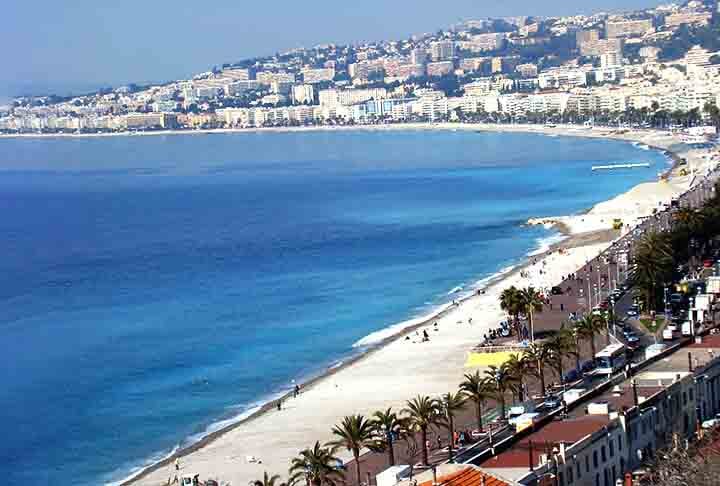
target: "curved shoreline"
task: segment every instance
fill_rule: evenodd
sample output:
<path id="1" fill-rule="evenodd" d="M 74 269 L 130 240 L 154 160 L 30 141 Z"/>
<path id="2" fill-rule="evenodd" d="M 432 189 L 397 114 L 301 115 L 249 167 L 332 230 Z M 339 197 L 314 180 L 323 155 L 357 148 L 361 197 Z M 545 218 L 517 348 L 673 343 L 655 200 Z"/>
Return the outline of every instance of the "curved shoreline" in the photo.
<path id="1" fill-rule="evenodd" d="M 217 430 L 209 433 L 194 443 L 170 453 L 162 459 L 142 468 L 128 477 L 112 484 L 119 486 L 126 486 L 134 483 L 139 480 L 164 467 L 171 465 L 176 458 L 181 458 L 203 448 L 222 436 L 246 424 L 275 409 L 278 400 L 285 401 L 293 396 L 293 391 L 289 390 L 283 394 L 261 405 L 256 411 L 241 419 Z M 356 352 L 343 359 L 340 365 L 327 367 L 322 373 L 298 384 L 304 394 L 309 391 L 318 383 L 371 356 L 389 344 L 403 338 L 414 331 L 448 315 L 454 308 L 451 304 L 441 305 L 442 309 L 429 315 L 426 319 L 403 328 L 373 344 L 361 348 Z M 531 257 L 526 255 L 521 263 L 511 266 L 507 271 L 495 273 L 486 283 L 471 294 L 456 300 L 460 305 L 476 296 L 476 291 L 490 287 L 500 282 L 509 276 L 520 271 L 529 264 Z M 565 241 L 551 245 L 547 250 L 533 257 L 538 258 L 553 251 Z"/>
<path id="2" fill-rule="evenodd" d="M 114 483 L 123 486 L 132 484 L 171 464 L 177 458 L 185 457 L 207 446 L 226 434 L 263 416 L 275 408 L 276 398 L 261 406 L 248 416 L 208 434 L 196 442 L 174 452 L 164 458 L 137 471 L 121 481 Z M 318 375 L 301 384 L 303 393 L 307 393 L 320 383 L 348 368 L 369 358 L 393 342 L 397 341 L 416 330 L 446 316 L 454 311 L 455 307 L 447 304 L 440 311 L 432 314 L 424 320 L 403 328 L 345 359 L 341 365 L 328 368 Z M 441 130 L 452 130 L 461 127 L 465 130 L 501 132 L 503 131 L 547 134 L 547 127 L 525 126 L 498 127 L 475 124 L 432 124 L 407 124 L 378 127 L 370 126 L 336 127 L 308 127 L 311 131 L 333 130 L 338 128 L 349 130 L 370 130 L 388 128 L 400 130 L 424 129 Z M 573 237 L 569 227 L 557 224 L 554 229 L 571 237 L 553 245 L 542 253 L 523 256 L 518 263 L 508 270 L 494 276 L 484 283 L 482 288 L 486 289 L 494 286 L 523 270 L 535 259 L 539 259 L 561 246 L 566 247 L 573 244 Z M 661 151 L 673 159 L 674 163 L 670 171 L 675 170 L 682 157 L 665 147 L 653 146 L 643 141 L 611 135 L 607 133 L 602 134 L 574 133 L 574 131 L 557 135 L 590 138 L 606 138 L 629 142 L 645 143 L 651 149 Z M 247 133 L 289 131 L 305 131 L 309 129 L 301 127 L 297 130 L 291 127 L 287 129 L 271 129 L 210 131 L 204 133 Z M 180 134 L 203 134 L 199 131 L 187 132 L 171 131 L 167 133 L 152 132 L 147 135 Z M 475 298 L 478 293 L 474 292 L 459 299 L 459 304 Z M 278 398 L 284 400 L 292 396 L 292 390 Z M 111 136 L 121 136 L 130 134 L 111 134 Z M 82 135 L 63 135 L 67 136 L 84 136 Z"/>

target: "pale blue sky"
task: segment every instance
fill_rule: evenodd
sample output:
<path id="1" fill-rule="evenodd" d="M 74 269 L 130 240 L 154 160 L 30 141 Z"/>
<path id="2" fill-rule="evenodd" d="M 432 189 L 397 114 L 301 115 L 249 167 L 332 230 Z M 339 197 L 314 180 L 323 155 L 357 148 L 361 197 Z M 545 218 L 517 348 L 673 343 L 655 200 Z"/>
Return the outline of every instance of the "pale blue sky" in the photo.
<path id="1" fill-rule="evenodd" d="M 449 3 L 436 0 L 387 0 L 333 1 L 328 0 L 256 2 L 245 0 L 217 0 L 188 2 L 183 0 L 133 0 L 111 1 L 83 0 L 5 0 L 1 9 L 3 22 L 0 33 L 0 95 L 16 94 L 24 90 L 57 91 L 89 89 L 102 85 L 175 79 L 208 69 L 214 65 L 292 48 L 327 42 L 343 43 L 370 40 L 402 38 L 411 34 L 437 30 L 459 20 L 486 16 L 549 15 L 627 9 L 657 5 L 653 0 L 587 0 L 582 2 L 514 0 L 502 1 L 455 0 Z"/>

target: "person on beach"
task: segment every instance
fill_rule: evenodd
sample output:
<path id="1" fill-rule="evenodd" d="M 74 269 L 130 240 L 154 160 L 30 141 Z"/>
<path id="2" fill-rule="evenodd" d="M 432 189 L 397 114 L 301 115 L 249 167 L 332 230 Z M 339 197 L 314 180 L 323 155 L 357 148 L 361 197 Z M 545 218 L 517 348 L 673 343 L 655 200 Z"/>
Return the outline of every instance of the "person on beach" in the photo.
<path id="1" fill-rule="evenodd" d="M 423 332 L 423 342 L 426 342 L 430 340 L 429 337 L 429 335 L 426 329 L 424 329 Z"/>
<path id="2" fill-rule="evenodd" d="M 300 388 L 299 385 L 296 384 L 294 388 L 294 398 L 296 398 L 298 397 L 300 392 Z"/>

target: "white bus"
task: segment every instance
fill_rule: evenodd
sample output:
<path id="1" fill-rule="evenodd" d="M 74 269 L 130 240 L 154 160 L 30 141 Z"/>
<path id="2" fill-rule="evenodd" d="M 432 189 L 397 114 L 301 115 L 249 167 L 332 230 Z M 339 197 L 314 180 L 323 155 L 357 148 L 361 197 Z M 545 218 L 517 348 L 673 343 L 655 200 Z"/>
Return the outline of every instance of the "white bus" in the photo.
<path id="1" fill-rule="evenodd" d="M 622 370 L 625 366 L 626 362 L 626 347 L 622 344 L 612 344 L 595 354 L 596 370 L 595 374 L 605 375 L 609 375 Z"/>

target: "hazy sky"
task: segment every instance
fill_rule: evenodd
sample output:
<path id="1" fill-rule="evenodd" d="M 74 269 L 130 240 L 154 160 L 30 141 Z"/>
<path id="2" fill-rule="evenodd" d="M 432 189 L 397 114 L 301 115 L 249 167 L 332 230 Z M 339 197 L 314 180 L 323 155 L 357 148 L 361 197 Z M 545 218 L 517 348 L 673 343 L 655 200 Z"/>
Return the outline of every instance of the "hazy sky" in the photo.
<path id="1" fill-rule="evenodd" d="M 587 0 L 580 2 L 565 0 L 507 0 L 503 1 L 459 0 L 448 2 L 434 0 L 286 1 L 210 0 L 206 1 L 134 0 L 110 1 L 84 0 L 5 0 L 1 9 L 3 22 L 0 33 L 0 95 L 26 90 L 56 91 L 87 89 L 102 85 L 118 85 L 126 82 L 161 81 L 187 76 L 225 62 L 233 62 L 247 57 L 329 42 L 341 43 L 406 37 L 410 34 L 433 31 L 460 20 L 485 16 L 546 15 L 627 9 L 657 5 L 654 0 Z"/>

